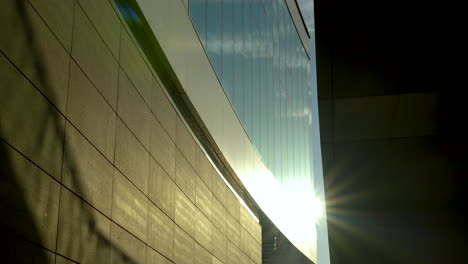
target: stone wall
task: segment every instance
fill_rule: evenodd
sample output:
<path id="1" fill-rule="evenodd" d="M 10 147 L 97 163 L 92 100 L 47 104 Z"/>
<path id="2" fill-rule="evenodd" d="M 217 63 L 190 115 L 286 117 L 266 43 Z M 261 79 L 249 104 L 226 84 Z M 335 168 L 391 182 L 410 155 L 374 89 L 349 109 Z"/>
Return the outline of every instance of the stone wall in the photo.
<path id="1" fill-rule="evenodd" d="M 2 215 L 0 222 L 6 255 L 1 258 L 10 263 L 261 263 L 261 227 L 243 206 L 215 169 L 195 140 L 164 91 L 164 87 L 146 60 L 112 2 L 105 0 L 4 0 L 0 12 L 0 170 L 1 175 L 0 200 Z"/>

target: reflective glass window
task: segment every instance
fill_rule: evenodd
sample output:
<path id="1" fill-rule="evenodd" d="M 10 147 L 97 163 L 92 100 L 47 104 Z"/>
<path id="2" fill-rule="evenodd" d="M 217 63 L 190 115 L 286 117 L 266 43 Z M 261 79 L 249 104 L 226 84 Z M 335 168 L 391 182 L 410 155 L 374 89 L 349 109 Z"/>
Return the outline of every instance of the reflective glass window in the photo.
<path id="1" fill-rule="evenodd" d="M 288 161 L 291 165 L 288 172 L 288 177 L 294 182 L 296 177 L 295 170 L 296 166 L 295 161 L 295 154 L 294 150 L 295 146 L 294 141 L 295 143 L 295 131 L 293 114 L 294 110 L 293 108 L 295 91 L 297 90 L 297 70 L 298 72 L 297 63 L 297 59 L 295 51 L 296 46 L 297 42 L 295 37 L 293 40 L 293 45 L 291 51 L 291 58 L 293 66 L 292 73 L 292 79 L 290 91 L 291 91 L 290 96 L 288 96 L 288 102 L 290 107 L 288 109 L 288 116 L 291 116 L 288 119 L 288 130 L 289 134 L 288 141 Z"/>
<path id="2" fill-rule="evenodd" d="M 311 140 L 311 75 L 310 62 L 284 0 L 190 0 L 190 14 L 195 27 L 226 93 L 246 131 L 267 166 L 279 181 L 288 185 L 297 183 L 311 172 L 311 150 L 309 144 Z"/>
<path id="3" fill-rule="evenodd" d="M 189 4 L 190 13 L 193 22 L 198 33 L 200 39 L 204 47 L 206 48 L 206 28 L 207 24 L 206 21 L 207 17 L 206 10 L 206 6 L 207 0 L 190 0 L 190 6 Z"/>
<path id="4" fill-rule="evenodd" d="M 261 84 L 260 75 L 260 34 L 259 30 L 260 16 L 260 8 L 261 0 L 252 0 L 252 140 L 257 147 L 260 143 L 260 116 L 261 112 L 260 107 L 260 95 L 261 90 L 260 82 Z"/>
<path id="5" fill-rule="evenodd" d="M 268 100 L 268 151 L 266 157 L 267 161 L 267 165 L 272 171 L 274 164 L 274 155 L 275 150 L 274 148 L 275 144 L 274 109 L 274 103 L 275 105 L 274 96 L 274 35 L 274 20 L 273 4 L 268 4 L 267 7 L 268 31 L 268 66 L 267 64 L 268 70 L 267 78 L 268 82 L 268 94 L 267 92 Z M 274 1 L 269 2 L 273 3 Z"/>
<path id="6" fill-rule="evenodd" d="M 267 49 L 267 38 L 268 34 L 267 31 L 268 29 L 266 21 L 266 11 L 265 6 L 263 0 L 261 1 L 262 5 L 260 11 L 260 36 L 261 40 L 260 49 L 260 79 L 261 91 L 260 95 L 261 103 L 261 127 L 260 125 L 261 140 L 259 150 L 262 157 L 266 155 L 267 150 L 268 130 L 267 122 L 268 110 L 268 100 L 267 96 L 268 92 L 267 75 L 267 58 L 268 54 Z"/>
<path id="7" fill-rule="evenodd" d="M 223 76 L 222 75 L 222 13 L 222 0 L 208 0 L 207 3 L 207 52 L 213 66 L 219 77 Z"/>
<path id="8" fill-rule="evenodd" d="M 305 156 L 305 148 L 304 144 L 305 144 L 304 138 L 305 136 L 304 132 L 305 128 L 304 123 L 304 99 L 305 93 L 304 95 L 305 88 L 304 90 L 305 84 L 304 79 L 305 75 L 304 70 L 304 60 L 305 58 L 303 54 L 305 52 L 301 46 L 301 60 L 302 64 L 301 77 L 301 84 L 298 90 L 299 97 L 298 98 L 298 110 L 297 108 L 298 114 L 298 146 L 300 153 L 299 165 L 300 171 L 299 175 L 302 177 L 305 175 L 305 164 L 304 160 Z"/>
<path id="9" fill-rule="evenodd" d="M 284 151 L 287 147 L 287 109 L 288 107 L 287 102 L 288 90 L 287 92 L 286 73 L 286 59 L 287 55 L 286 44 L 286 29 L 287 21 L 285 15 L 285 5 L 281 3 L 279 10 L 279 18 L 280 22 L 279 27 L 279 32 L 280 62 L 279 66 L 280 74 L 279 72 L 280 82 L 279 80 L 280 98 L 281 109 L 280 116 L 280 136 L 281 140 L 280 153 L 281 167 L 277 171 L 280 178 L 285 179 L 285 170 L 289 167 L 289 163 L 283 161 L 286 156 L 286 152 Z"/>
<path id="10" fill-rule="evenodd" d="M 291 74 L 290 62 L 291 58 L 290 53 L 290 39 L 287 33 L 290 25 L 290 21 L 289 21 L 286 16 L 287 11 L 283 11 L 283 16 L 285 20 L 284 31 L 284 50 L 285 54 L 284 59 L 284 66 L 285 68 L 283 73 L 285 82 L 285 96 L 286 94 L 285 103 L 286 107 L 285 114 L 284 126 L 286 126 L 284 143 L 284 158 L 287 162 L 286 161 L 287 166 L 283 170 L 284 177 L 289 181 L 289 177 L 290 173 L 289 172 L 294 165 L 294 164 L 290 162 L 289 157 L 289 149 L 288 142 L 291 135 L 291 128 L 288 123 L 291 117 L 291 113 L 290 108 L 291 106 L 289 98 L 291 97 L 292 92 L 291 77 L 290 72 Z"/>
<path id="11" fill-rule="evenodd" d="M 252 19 L 251 4 L 251 0 L 244 0 L 244 118 L 243 122 L 246 130 L 250 137 L 252 137 Z"/>
<path id="12" fill-rule="evenodd" d="M 243 121 L 244 97 L 244 52 L 244 42 L 243 25 L 244 21 L 243 16 L 243 6 L 244 0 L 234 0 L 234 40 L 234 85 L 233 89 L 234 99 L 234 106 L 238 116 Z"/>
<path id="13" fill-rule="evenodd" d="M 223 7 L 222 12 L 223 19 L 222 20 L 222 57 L 223 73 L 222 80 L 223 86 L 231 102 L 233 101 L 234 93 L 233 94 L 234 80 L 234 16 L 234 9 L 233 0 L 222 0 Z"/>
<path id="14" fill-rule="evenodd" d="M 295 54 L 296 61 L 297 65 L 297 69 L 295 73 L 296 77 L 296 81 L 294 99 L 294 112 L 296 113 L 293 120 L 294 124 L 294 147 L 297 154 L 294 158 L 294 162 L 296 163 L 295 170 L 295 175 L 299 180 L 301 176 L 301 166 L 300 168 L 301 160 L 301 152 L 300 139 L 299 139 L 301 132 L 300 122 L 298 114 L 300 105 L 301 98 L 302 82 L 302 77 L 301 70 L 302 72 L 301 59 L 301 55 L 299 51 L 302 46 L 302 43 L 299 37 L 296 37 Z"/>

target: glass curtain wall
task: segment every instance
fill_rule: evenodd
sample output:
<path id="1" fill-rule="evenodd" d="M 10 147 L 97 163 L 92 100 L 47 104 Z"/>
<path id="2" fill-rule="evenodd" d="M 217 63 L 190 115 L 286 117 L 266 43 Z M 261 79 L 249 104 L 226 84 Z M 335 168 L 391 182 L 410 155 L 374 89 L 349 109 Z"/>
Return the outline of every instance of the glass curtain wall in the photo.
<path id="1" fill-rule="evenodd" d="M 201 41 L 224 89 L 246 131 L 265 163 L 278 180 L 285 186 L 293 186 L 301 183 L 303 179 L 310 179 L 311 175 L 310 133 L 311 129 L 311 90 L 309 60 L 295 27 L 284 0 L 190 0 L 189 7 L 192 20 Z"/>

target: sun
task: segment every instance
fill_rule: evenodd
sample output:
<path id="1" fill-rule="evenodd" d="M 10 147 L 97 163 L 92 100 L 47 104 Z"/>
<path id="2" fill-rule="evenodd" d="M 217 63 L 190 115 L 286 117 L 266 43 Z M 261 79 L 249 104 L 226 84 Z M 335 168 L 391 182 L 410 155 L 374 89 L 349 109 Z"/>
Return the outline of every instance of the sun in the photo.
<path id="1" fill-rule="evenodd" d="M 309 208 L 311 216 L 311 218 L 315 220 L 316 223 L 318 223 L 320 219 L 324 214 L 324 203 L 317 197 L 313 197 L 310 202 L 311 202 L 310 208 Z"/>

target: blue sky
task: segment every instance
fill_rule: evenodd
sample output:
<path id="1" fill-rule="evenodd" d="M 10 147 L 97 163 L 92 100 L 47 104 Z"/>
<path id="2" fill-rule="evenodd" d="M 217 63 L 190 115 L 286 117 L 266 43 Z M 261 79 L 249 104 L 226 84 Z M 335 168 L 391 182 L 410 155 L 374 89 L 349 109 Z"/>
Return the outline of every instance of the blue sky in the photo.
<path id="1" fill-rule="evenodd" d="M 313 0 L 298 0 L 298 2 L 302 11 L 303 16 L 305 20 L 310 32 L 312 32 L 313 28 Z"/>

